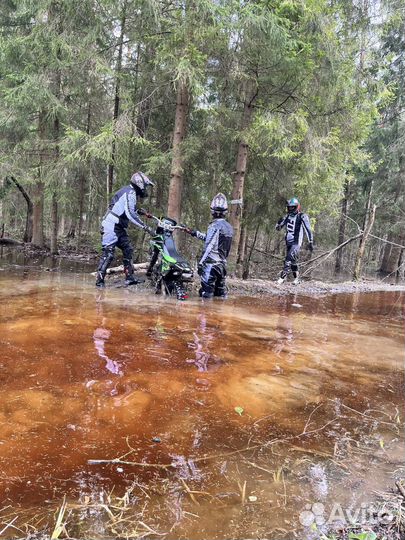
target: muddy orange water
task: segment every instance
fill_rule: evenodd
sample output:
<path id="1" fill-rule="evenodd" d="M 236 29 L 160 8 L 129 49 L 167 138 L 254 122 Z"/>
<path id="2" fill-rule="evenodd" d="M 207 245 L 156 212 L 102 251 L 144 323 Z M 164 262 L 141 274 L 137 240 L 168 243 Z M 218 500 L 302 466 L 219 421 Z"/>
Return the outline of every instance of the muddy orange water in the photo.
<path id="1" fill-rule="evenodd" d="M 12 276 L 1 271 L 0 282 L 1 315 L 0 320 L 0 450 L 1 528 L 4 537 L 22 537 L 36 530 L 52 532 L 63 500 L 68 504 L 62 518 L 67 527 L 59 535 L 85 538 L 132 537 L 205 539 L 248 538 L 311 538 L 312 530 L 301 523 L 301 513 L 320 501 L 327 512 L 337 501 L 344 509 L 372 501 L 376 491 L 390 490 L 403 463 L 404 301 L 403 293 L 377 293 L 330 296 L 316 299 L 307 297 L 241 298 L 203 303 L 194 298 L 182 303 L 133 290 L 117 289 L 96 290 L 88 277 L 56 273 Z M 120 457 L 123 463 L 102 462 Z"/>

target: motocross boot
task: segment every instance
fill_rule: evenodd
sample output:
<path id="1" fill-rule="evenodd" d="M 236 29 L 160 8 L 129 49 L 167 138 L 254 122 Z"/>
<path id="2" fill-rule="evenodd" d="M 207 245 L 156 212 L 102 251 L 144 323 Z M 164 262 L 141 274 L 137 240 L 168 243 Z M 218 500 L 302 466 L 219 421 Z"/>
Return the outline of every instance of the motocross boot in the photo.
<path id="1" fill-rule="evenodd" d="M 127 286 L 136 285 L 140 283 L 143 283 L 144 281 L 143 279 L 139 279 L 135 277 L 134 272 L 132 259 L 125 259 L 123 260 L 124 268 L 124 272 L 126 277 L 125 281 L 125 285 Z"/>
<path id="2" fill-rule="evenodd" d="M 107 271 L 108 267 L 111 263 L 114 258 L 114 248 L 108 247 L 103 248 L 102 255 L 96 275 L 96 286 L 101 288 L 105 287 L 105 278 Z"/>

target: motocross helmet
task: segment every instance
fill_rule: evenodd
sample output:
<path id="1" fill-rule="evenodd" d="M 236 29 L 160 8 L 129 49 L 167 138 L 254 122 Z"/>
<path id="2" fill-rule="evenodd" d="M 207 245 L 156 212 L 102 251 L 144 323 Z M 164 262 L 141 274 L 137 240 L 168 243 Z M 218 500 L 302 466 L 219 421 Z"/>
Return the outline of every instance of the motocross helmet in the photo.
<path id="1" fill-rule="evenodd" d="M 137 195 L 141 198 L 145 199 L 148 195 L 147 190 L 148 186 L 152 186 L 155 184 L 143 173 L 139 171 L 132 175 L 130 182 L 134 188 Z"/>
<path id="2" fill-rule="evenodd" d="M 228 206 L 227 199 L 225 195 L 221 193 L 218 193 L 213 199 L 210 206 L 212 216 L 217 218 L 224 217 L 226 214 L 228 210 Z"/>
<path id="3" fill-rule="evenodd" d="M 288 200 L 287 200 L 286 204 L 288 213 L 294 214 L 300 211 L 300 204 L 298 199 L 294 197 Z"/>

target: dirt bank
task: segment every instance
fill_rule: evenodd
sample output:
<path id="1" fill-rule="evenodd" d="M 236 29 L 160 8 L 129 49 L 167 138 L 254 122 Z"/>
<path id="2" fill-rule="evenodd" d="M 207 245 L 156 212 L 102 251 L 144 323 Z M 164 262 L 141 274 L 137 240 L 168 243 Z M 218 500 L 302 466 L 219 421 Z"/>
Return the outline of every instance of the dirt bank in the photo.
<path id="1" fill-rule="evenodd" d="M 359 292 L 400 291 L 405 291 L 405 284 L 391 284 L 381 281 L 362 280 L 357 282 L 349 281 L 338 283 L 333 282 L 309 281 L 305 281 L 296 286 L 291 283 L 285 283 L 278 286 L 276 282 L 269 280 L 254 279 L 246 280 L 231 278 L 228 281 L 230 294 L 234 294 L 254 296 L 297 294 L 307 296 L 323 296 L 328 294 L 351 293 Z"/>
<path id="2" fill-rule="evenodd" d="M 282 296 L 292 294 L 313 297 L 319 297 L 333 294 L 362 292 L 360 293 L 388 291 L 386 292 L 400 291 L 405 292 L 405 284 L 390 284 L 383 281 L 371 280 L 364 280 L 356 282 L 348 281 L 338 283 L 334 282 L 326 282 L 314 280 L 301 282 L 298 286 L 287 282 L 282 285 L 278 285 L 275 281 L 259 279 L 253 279 L 245 280 L 234 278 L 228 278 L 229 296 Z M 112 286 L 119 287 L 123 286 L 123 274 L 117 274 L 107 277 L 107 287 Z M 191 295 L 198 294 L 199 281 L 197 277 L 189 291 Z M 134 288 L 134 290 L 144 289 L 150 290 L 152 286 L 147 278 L 145 283 Z M 137 268 L 136 273 L 139 277 L 145 278 L 145 271 Z"/>

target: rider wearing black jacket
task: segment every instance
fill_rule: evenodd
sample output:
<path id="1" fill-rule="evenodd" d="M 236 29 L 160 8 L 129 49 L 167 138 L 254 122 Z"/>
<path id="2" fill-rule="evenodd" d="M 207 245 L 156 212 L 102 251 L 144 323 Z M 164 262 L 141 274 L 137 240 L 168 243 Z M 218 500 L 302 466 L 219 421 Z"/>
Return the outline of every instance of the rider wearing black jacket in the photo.
<path id="1" fill-rule="evenodd" d="M 284 263 L 284 267 L 277 281 L 278 285 L 284 282 L 290 271 L 292 271 L 294 278 L 293 284 L 299 284 L 298 258 L 303 239 L 305 232 L 308 242 L 308 249 L 313 252 L 313 236 L 308 216 L 300 211 L 300 203 L 295 197 L 287 201 L 287 213 L 284 217 L 279 219 L 275 227 L 279 232 L 284 226 L 286 229 L 285 239 L 286 245 L 286 257 Z"/>

